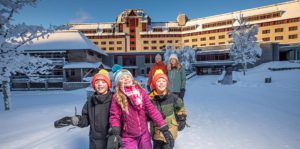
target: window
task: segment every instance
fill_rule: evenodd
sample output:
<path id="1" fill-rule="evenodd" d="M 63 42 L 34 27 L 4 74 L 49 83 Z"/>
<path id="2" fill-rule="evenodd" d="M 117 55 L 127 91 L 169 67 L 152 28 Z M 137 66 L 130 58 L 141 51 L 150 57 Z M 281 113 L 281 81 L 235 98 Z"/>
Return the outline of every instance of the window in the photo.
<path id="1" fill-rule="evenodd" d="M 192 42 L 197 42 L 197 39 L 192 39 Z"/>
<path id="2" fill-rule="evenodd" d="M 215 43 L 209 43 L 209 45 L 215 45 Z"/>
<path id="3" fill-rule="evenodd" d="M 92 51 L 88 51 L 88 53 L 89 55 L 94 56 L 94 53 Z"/>
<path id="4" fill-rule="evenodd" d="M 283 40 L 283 36 L 277 36 L 276 35 L 275 40 Z"/>
<path id="5" fill-rule="evenodd" d="M 94 42 L 95 45 L 98 45 L 98 42 Z"/>
<path id="6" fill-rule="evenodd" d="M 71 76 L 74 76 L 75 74 L 75 70 L 73 69 L 71 69 Z"/>
<path id="7" fill-rule="evenodd" d="M 219 39 L 224 39 L 225 37 L 225 35 L 221 35 L 220 34 Z"/>
<path id="8" fill-rule="evenodd" d="M 144 44 L 148 44 L 150 42 L 148 41 L 143 41 Z"/>
<path id="9" fill-rule="evenodd" d="M 122 44 L 122 41 L 117 41 L 117 44 Z"/>
<path id="10" fill-rule="evenodd" d="M 164 43 L 164 40 L 160 40 L 159 43 Z"/>
<path id="11" fill-rule="evenodd" d="M 278 21 L 275 21 L 274 23 L 275 25 L 284 24 L 284 21 L 282 20 Z"/>
<path id="12" fill-rule="evenodd" d="M 262 38 L 263 41 L 270 41 L 270 37 L 265 37 L 267 38 Z"/>
<path id="13" fill-rule="evenodd" d="M 149 50 L 149 47 L 145 46 L 147 47 L 144 47 L 144 50 Z"/>
<path id="14" fill-rule="evenodd" d="M 100 43 L 102 44 L 100 45 L 105 45 L 107 43 L 104 41 Z"/>
<path id="15" fill-rule="evenodd" d="M 298 37 L 298 35 L 296 34 L 292 34 L 294 35 L 289 35 L 289 39 L 297 39 Z"/>
<path id="16" fill-rule="evenodd" d="M 192 48 L 196 48 L 198 46 L 196 45 L 192 45 Z"/>
<path id="17" fill-rule="evenodd" d="M 202 37 L 204 38 L 200 38 L 201 41 L 206 41 L 206 37 Z"/>
<path id="18" fill-rule="evenodd" d="M 129 31 L 132 33 L 134 33 L 136 31 L 133 29 Z"/>
<path id="19" fill-rule="evenodd" d="M 152 46 L 151 48 L 152 50 L 156 50 L 158 48 L 156 46 Z"/>
<path id="20" fill-rule="evenodd" d="M 206 46 L 206 44 L 202 44 L 199 46 Z"/>
<path id="21" fill-rule="evenodd" d="M 100 48 L 103 50 L 106 50 L 106 48 L 104 47 Z"/>
<path id="22" fill-rule="evenodd" d="M 114 44 L 114 41 L 109 41 L 110 46 L 112 44 Z"/>
<path id="23" fill-rule="evenodd" d="M 279 32 L 283 32 L 283 28 L 276 28 L 275 31 L 275 33 Z"/>
<path id="24" fill-rule="evenodd" d="M 122 50 L 122 47 L 117 47 L 117 50 Z"/>
<path id="25" fill-rule="evenodd" d="M 175 40 L 175 43 L 179 43 L 179 40 Z"/>
<path id="26" fill-rule="evenodd" d="M 110 52 L 111 51 L 114 50 L 114 47 L 109 47 Z"/>
<path id="27" fill-rule="evenodd" d="M 188 40 L 184 40 L 184 43 L 188 43 L 190 41 Z"/>
<path id="28" fill-rule="evenodd" d="M 288 22 L 289 23 L 298 22 L 298 18 L 293 18 L 295 19 L 288 19 L 287 23 Z"/>
<path id="29" fill-rule="evenodd" d="M 298 26 L 291 26 L 293 27 L 289 27 L 289 31 L 293 31 L 298 30 Z"/>
<path id="30" fill-rule="evenodd" d="M 219 42 L 219 45 L 221 45 L 225 44 L 225 42 Z"/>
<path id="31" fill-rule="evenodd" d="M 264 30 L 263 29 L 262 34 L 269 34 L 270 32 L 270 30 Z"/>
<path id="32" fill-rule="evenodd" d="M 130 35 L 130 38 L 135 38 L 135 36 L 134 35 Z"/>
<path id="33" fill-rule="evenodd" d="M 228 38 L 232 38 L 232 34 L 230 34 L 229 33 Z"/>
<path id="34" fill-rule="evenodd" d="M 135 47 L 131 47 L 131 48 L 129 49 L 133 51 L 137 49 Z"/>
<path id="35" fill-rule="evenodd" d="M 156 44 L 158 42 L 156 40 L 152 40 L 152 44 Z"/>
<path id="36" fill-rule="evenodd" d="M 135 42 L 133 41 L 131 41 L 130 44 L 135 44 Z"/>
<path id="37" fill-rule="evenodd" d="M 211 36 L 210 38 L 209 36 L 209 40 L 215 40 L 215 36 Z"/>
<path id="38" fill-rule="evenodd" d="M 171 43 L 172 43 L 172 40 L 169 40 L 166 42 Z"/>

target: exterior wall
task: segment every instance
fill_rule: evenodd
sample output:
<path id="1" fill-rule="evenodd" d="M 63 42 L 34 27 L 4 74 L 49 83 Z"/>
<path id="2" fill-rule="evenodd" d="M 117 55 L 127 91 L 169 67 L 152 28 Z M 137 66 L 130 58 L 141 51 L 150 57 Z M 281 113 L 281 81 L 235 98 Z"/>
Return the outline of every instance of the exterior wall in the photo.
<path id="1" fill-rule="evenodd" d="M 102 61 L 102 56 L 94 52 L 89 50 L 90 51 L 86 50 L 81 50 L 83 51 L 68 51 L 67 53 L 69 62 L 97 62 Z"/>

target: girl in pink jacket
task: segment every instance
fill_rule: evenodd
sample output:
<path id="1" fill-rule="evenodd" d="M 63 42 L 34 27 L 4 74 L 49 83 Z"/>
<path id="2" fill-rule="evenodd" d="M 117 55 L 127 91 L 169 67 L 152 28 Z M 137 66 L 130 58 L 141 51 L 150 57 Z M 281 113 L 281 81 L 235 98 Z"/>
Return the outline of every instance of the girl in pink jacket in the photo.
<path id="1" fill-rule="evenodd" d="M 147 116 L 158 126 L 163 133 L 168 143 L 172 146 L 174 145 L 174 141 L 173 137 L 169 131 L 167 126 L 161 114 L 160 113 L 151 102 L 147 94 L 143 88 L 134 80 L 132 74 L 128 70 L 124 69 L 119 65 L 114 65 L 112 69 L 114 73 L 114 80 L 116 85 L 115 90 L 115 94 L 113 95 L 112 102 L 110 110 L 110 117 L 109 119 L 111 128 L 109 132 L 110 135 L 108 141 L 108 149 L 116 149 L 120 147 L 123 149 L 152 149 L 151 141 L 151 137 L 148 129 L 147 120 Z"/>

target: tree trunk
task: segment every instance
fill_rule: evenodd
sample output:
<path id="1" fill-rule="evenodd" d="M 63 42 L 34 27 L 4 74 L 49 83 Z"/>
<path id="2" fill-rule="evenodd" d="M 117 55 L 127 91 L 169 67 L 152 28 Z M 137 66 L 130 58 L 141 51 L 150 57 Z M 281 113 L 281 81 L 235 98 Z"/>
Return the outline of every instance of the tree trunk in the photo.
<path id="1" fill-rule="evenodd" d="M 10 110 L 11 106 L 10 108 L 11 104 L 11 100 L 10 87 L 9 81 L 2 81 L 2 89 L 4 104 L 5 111 L 6 111 Z"/>
<path id="2" fill-rule="evenodd" d="M 244 77 L 246 75 L 247 65 L 247 63 L 244 63 L 243 66 L 243 71 Z"/>

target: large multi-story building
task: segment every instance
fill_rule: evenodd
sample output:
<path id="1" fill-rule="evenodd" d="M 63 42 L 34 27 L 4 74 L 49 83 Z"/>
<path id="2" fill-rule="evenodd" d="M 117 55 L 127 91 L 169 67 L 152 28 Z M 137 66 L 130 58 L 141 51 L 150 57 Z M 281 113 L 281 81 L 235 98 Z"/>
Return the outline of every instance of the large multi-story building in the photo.
<path id="1" fill-rule="evenodd" d="M 175 22 L 152 22 L 150 17 L 143 10 L 129 9 L 124 11 L 117 16 L 116 22 L 108 23 L 96 23 L 74 24 L 69 24 L 74 29 L 82 32 L 100 48 L 110 55 L 105 61 L 110 65 L 118 63 L 137 71 L 132 71 L 141 74 L 146 74 L 153 61 L 154 54 L 161 52 L 167 46 L 171 46 L 178 48 L 185 46 L 190 46 L 196 49 L 216 49 L 213 47 L 227 47 L 230 43 L 231 38 L 228 32 L 232 31 L 232 24 L 234 24 L 234 20 L 242 14 L 250 24 L 256 24 L 260 27 L 257 36 L 258 42 L 262 43 L 271 42 L 275 42 L 279 44 L 295 44 L 300 43 L 300 4 L 299 0 L 295 0 L 282 3 L 244 10 L 200 18 L 190 19 L 184 14 L 179 14 Z M 228 59 L 228 53 L 214 55 L 211 59 Z M 200 54 L 197 60 L 204 60 L 208 58 Z M 283 55 L 279 55 L 282 57 L 290 56 L 290 53 Z M 144 69 L 137 69 L 138 67 Z"/>

